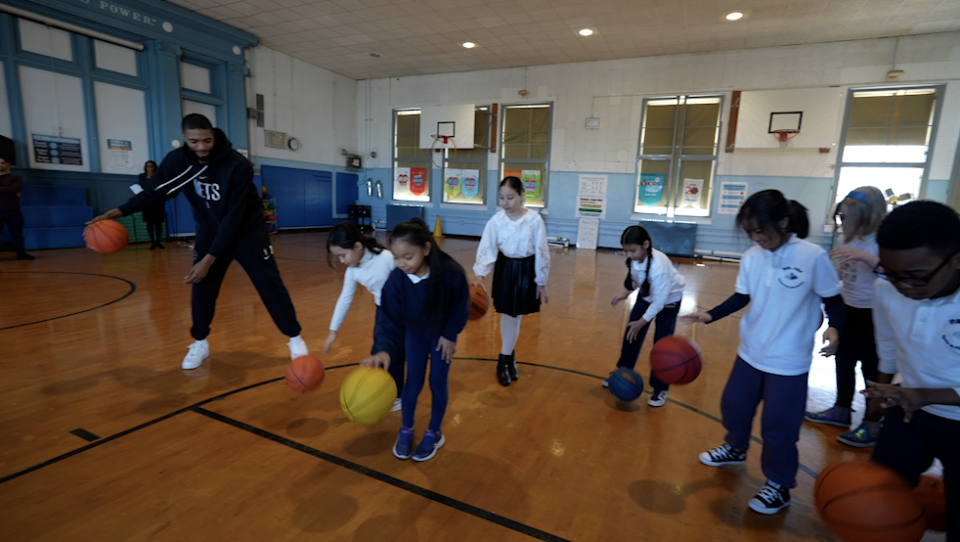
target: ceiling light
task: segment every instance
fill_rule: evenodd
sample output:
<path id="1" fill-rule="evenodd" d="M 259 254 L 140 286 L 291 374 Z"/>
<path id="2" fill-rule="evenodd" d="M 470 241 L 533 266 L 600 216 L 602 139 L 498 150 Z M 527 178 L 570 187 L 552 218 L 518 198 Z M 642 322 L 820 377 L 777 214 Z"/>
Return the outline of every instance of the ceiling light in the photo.
<path id="1" fill-rule="evenodd" d="M 462 43 L 462 47 L 469 49 L 476 47 L 476 44 L 472 42 L 467 41 L 467 42 Z"/>
<path id="2" fill-rule="evenodd" d="M 594 32 L 593 30 L 586 28 L 585 29 L 581 29 L 578 33 L 582 36 L 589 36 L 593 34 Z"/>
<path id="3" fill-rule="evenodd" d="M 743 16 L 743 14 L 739 12 L 733 12 L 728 14 L 725 18 L 730 21 L 735 21 L 741 19 Z"/>

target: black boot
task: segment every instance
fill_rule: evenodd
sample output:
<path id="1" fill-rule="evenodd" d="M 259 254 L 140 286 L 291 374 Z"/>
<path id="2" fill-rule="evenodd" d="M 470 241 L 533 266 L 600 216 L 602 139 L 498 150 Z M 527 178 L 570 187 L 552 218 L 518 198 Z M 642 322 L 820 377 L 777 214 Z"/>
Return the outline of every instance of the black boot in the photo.
<path id="1" fill-rule="evenodd" d="M 514 381 L 518 380 L 518 371 L 517 364 L 515 358 L 515 349 L 509 357 L 509 361 L 508 370 L 510 378 Z"/>
<path id="2" fill-rule="evenodd" d="M 500 354 L 498 364 L 497 375 L 499 382 L 502 386 L 509 386 L 511 382 L 511 378 L 509 368 L 511 361 L 510 356 Z"/>

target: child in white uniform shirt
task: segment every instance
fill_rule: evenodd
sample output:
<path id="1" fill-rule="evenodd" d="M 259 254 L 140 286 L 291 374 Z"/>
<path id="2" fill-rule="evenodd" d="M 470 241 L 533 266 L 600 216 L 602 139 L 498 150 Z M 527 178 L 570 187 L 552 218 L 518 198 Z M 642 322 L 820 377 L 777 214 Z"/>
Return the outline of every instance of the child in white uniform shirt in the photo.
<path id="1" fill-rule="evenodd" d="M 873 271 L 879 261 L 876 233 L 886 212 L 887 202 L 878 188 L 868 186 L 858 188 L 848 194 L 840 203 L 835 214 L 843 225 L 843 234 L 836 249 L 831 252 L 831 257 L 838 258 L 841 265 L 840 270 L 843 281 L 842 297 L 846 306 L 846 317 L 842 335 L 843 339 L 835 357 L 836 368 L 837 396 L 835 406 L 820 412 L 806 412 L 805 420 L 848 428 L 851 423 L 852 401 L 855 388 L 855 371 L 858 360 L 865 380 L 876 380 L 878 363 L 872 314 L 873 298 L 873 284 L 877 278 Z M 837 436 L 839 442 L 856 447 L 873 447 L 879 433 L 882 411 L 877 400 L 868 401 L 868 407 L 860 427 Z"/>
<path id="2" fill-rule="evenodd" d="M 375 329 L 381 318 L 381 290 L 395 266 L 393 254 L 374 239 L 364 236 L 358 226 L 351 222 L 346 221 L 337 224 L 331 229 L 327 241 L 328 255 L 332 255 L 347 268 L 341 293 L 336 304 L 330 325 L 330 331 L 323 350 L 324 355 L 329 354 L 351 305 L 358 284 L 363 285 L 373 296 L 377 307 Z M 397 386 L 398 397 L 391 411 L 400 410 L 401 401 L 399 397 L 403 390 L 404 380 L 404 345 L 400 344 L 397 352 L 391 353 L 392 362 L 388 368 Z"/>
<path id="3" fill-rule="evenodd" d="M 943 463 L 946 500 L 947 541 L 960 542 L 960 216 L 947 206 L 929 201 L 917 201 L 893 210 L 882 223 L 877 235 L 880 263 L 877 271 L 882 280 L 876 280 L 873 312 L 880 365 L 878 382 L 868 382 L 864 396 L 883 399 L 884 423 L 871 459 L 898 471 L 913 487 L 918 484 L 920 474 L 930 467 L 935 457 Z M 904 380 L 900 386 L 889 385 L 894 374 L 899 372 Z"/>
<path id="4" fill-rule="evenodd" d="M 656 321 L 654 343 L 674 333 L 685 284 L 685 278 L 677 272 L 667 255 L 653 248 L 650 234 L 641 226 L 630 226 L 621 234 L 621 243 L 627 255 L 628 272 L 624 282 L 625 291 L 611 299 L 611 305 L 615 306 L 628 297 L 633 290 L 640 288 L 639 299 L 635 302 L 625 334 L 617 367 L 634 368 L 646 335 L 652 322 Z M 661 382 L 651 370 L 649 379 L 654 392 L 648 402 L 649 406 L 660 407 L 666 403 L 669 384 Z M 603 380 L 603 386 L 608 388 L 608 380 Z"/>
<path id="5" fill-rule="evenodd" d="M 541 299 L 546 304 L 549 300 L 546 289 L 550 264 L 550 257 L 543 220 L 538 213 L 527 210 L 524 205 L 525 192 L 523 184 L 519 178 L 511 176 L 500 182 L 498 201 L 501 208 L 486 224 L 477 252 L 476 262 L 473 269 L 476 276 L 474 283 L 482 288 L 484 278 L 495 268 L 492 295 L 496 312 L 501 313 L 500 328 L 502 344 L 497 373 L 500 384 L 506 386 L 519 378 L 514 351 L 519 337 L 522 315 L 539 312 Z"/>
<path id="6" fill-rule="evenodd" d="M 757 245 L 746 251 L 741 259 L 735 294 L 721 305 L 706 313 L 696 313 L 680 317 L 684 323 L 713 322 L 750 304 L 741 321 L 738 356 L 722 396 L 721 409 L 724 426 L 727 430 L 726 443 L 700 454 L 700 462 L 710 466 L 745 463 L 754 416 L 759 403 L 763 401 L 761 432 L 763 443 L 761 464 L 768 481 L 749 503 L 751 509 L 762 514 L 774 514 L 790 505 L 789 488 L 795 487 L 799 462 L 797 446 L 806 403 L 807 382 L 815 334 L 821 323 L 821 299 L 825 305 L 830 326 L 822 338 L 829 344 L 820 352 L 826 356 L 834 354 L 838 346 L 844 310 L 839 279 L 826 252 L 818 246 L 804 240 L 809 230 L 806 209 L 797 202 L 789 201 L 777 190 L 764 190 L 749 197 L 738 214 L 737 221 Z"/>

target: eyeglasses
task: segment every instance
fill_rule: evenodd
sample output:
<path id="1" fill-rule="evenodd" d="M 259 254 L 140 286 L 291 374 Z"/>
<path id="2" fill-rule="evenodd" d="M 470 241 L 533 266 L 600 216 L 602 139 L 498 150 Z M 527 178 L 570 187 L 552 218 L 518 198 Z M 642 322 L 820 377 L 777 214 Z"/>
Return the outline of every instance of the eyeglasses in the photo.
<path id="1" fill-rule="evenodd" d="M 882 270 L 882 265 L 878 263 L 874 269 L 874 273 L 881 278 L 894 283 L 898 282 L 911 287 L 920 287 L 927 286 L 940 270 L 944 268 L 953 257 L 960 253 L 959 249 L 948 256 L 931 272 L 924 277 L 910 277 L 893 275 Z"/>

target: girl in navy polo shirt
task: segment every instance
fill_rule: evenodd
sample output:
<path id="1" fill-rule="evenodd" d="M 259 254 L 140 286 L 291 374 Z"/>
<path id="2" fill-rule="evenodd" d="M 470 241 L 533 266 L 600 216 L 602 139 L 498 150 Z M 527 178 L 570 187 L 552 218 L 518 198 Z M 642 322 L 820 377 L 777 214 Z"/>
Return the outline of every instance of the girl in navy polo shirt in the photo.
<path id="1" fill-rule="evenodd" d="M 410 222 L 399 223 L 391 233 L 389 246 L 396 264 L 381 292 L 381 317 L 376 329 L 375 353 L 360 363 L 365 366 L 382 366 L 389 369 L 392 353 L 405 341 L 407 380 L 401 394 L 403 423 L 393 450 L 395 457 L 423 461 L 431 459 L 446 441 L 440 429 L 448 401 L 447 381 L 450 363 L 453 359 L 458 335 L 466 325 L 469 308 L 469 290 L 465 272 L 459 264 L 437 246 L 423 219 L 415 218 Z M 413 449 L 414 417 L 417 400 L 425 382 L 428 360 L 430 365 L 430 384 L 432 396 L 432 413 L 428 429 L 417 447 Z"/>
<path id="2" fill-rule="evenodd" d="M 807 381 L 815 335 L 821 320 L 821 299 L 824 303 L 830 326 L 822 338 L 828 344 L 820 351 L 824 356 L 834 355 L 839 345 L 839 329 L 843 327 L 844 309 L 839 278 L 826 252 L 820 247 L 804 240 L 809 228 L 806 209 L 797 202 L 789 201 L 777 190 L 764 190 L 747 199 L 737 216 L 738 223 L 757 245 L 746 251 L 742 257 L 734 295 L 711 311 L 694 313 L 680 318 L 685 323 L 710 323 L 750 305 L 741 322 L 738 355 L 722 396 L 721 409 L 727 442 L 699 455 L 700 461 L 710 467 L 745 463 L 752 424 L 759 403 L 763 401 L 761 436 L 764 441 L 761 458 L 762 470 L 769 480 L 748 504 L 755 512 L 773 515 L 791 504 L 789 488 L 795 487 L 799 463 L 797 445 L 806 405 Z"/>

